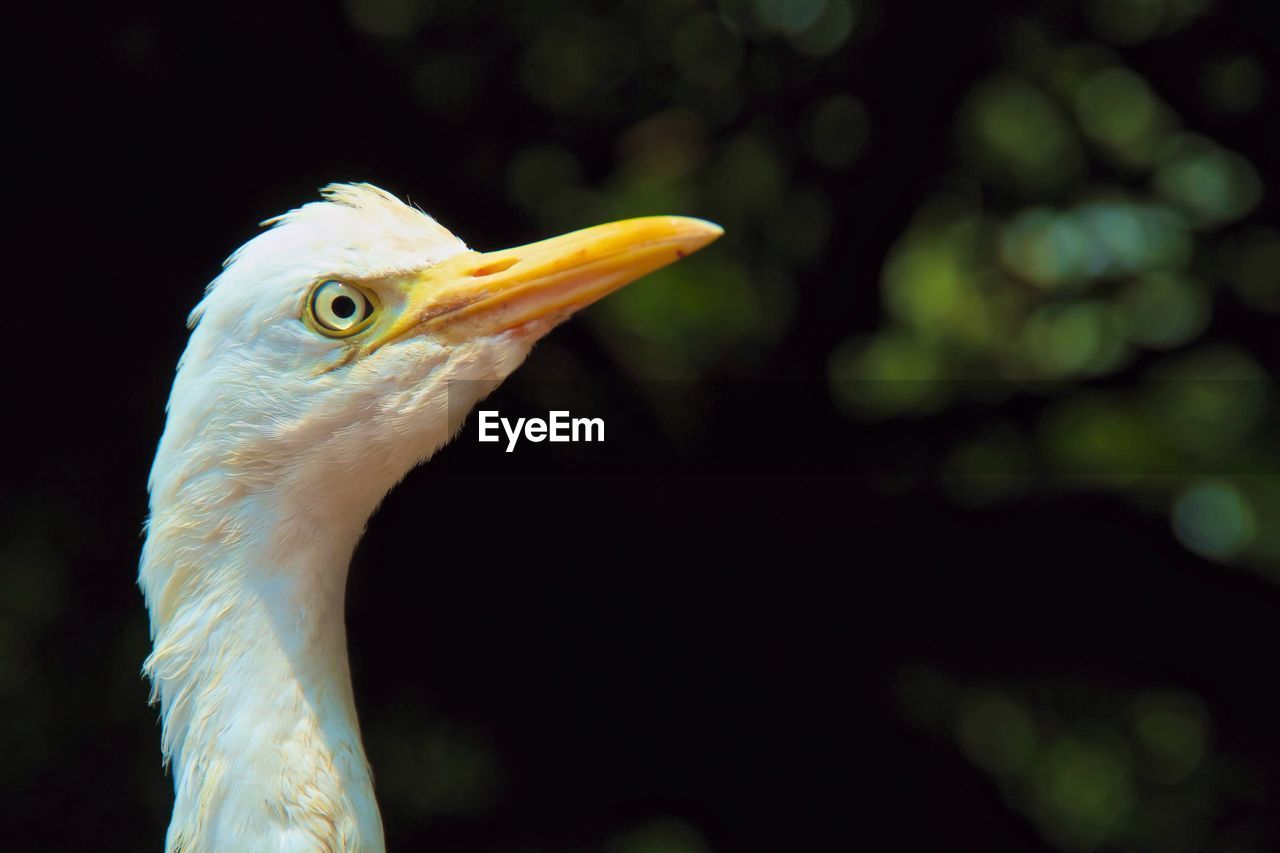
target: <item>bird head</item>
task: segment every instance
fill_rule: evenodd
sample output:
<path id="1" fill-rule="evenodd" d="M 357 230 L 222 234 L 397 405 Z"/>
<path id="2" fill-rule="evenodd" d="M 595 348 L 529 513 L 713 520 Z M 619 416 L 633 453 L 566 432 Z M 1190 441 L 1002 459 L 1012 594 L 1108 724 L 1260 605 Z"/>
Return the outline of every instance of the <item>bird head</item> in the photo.
<path id="1" fill-rule="evenodd" d="M 538 339 L 574 312 L 622 286 L 709 243 L 722 232 L 714 224 L 684 217 L 648 217 L 602 225 L 504 251 L 475 252 L 425 213 L 368 184 L 333 184 L 322 191 L 323 199 L 263 223 L 272 227 L 235 251 L 190 317 L 192 331 L 169 402 L 169 417 L 152 474 L 152 502 L 166 496 L 200 504 L 202 477 L 238 494 L 291 495 L 308 514 L 336 523 L 349 516 L 357 525 L 395 482 L 444 443 L 474 404 L 518 367 Z"/>

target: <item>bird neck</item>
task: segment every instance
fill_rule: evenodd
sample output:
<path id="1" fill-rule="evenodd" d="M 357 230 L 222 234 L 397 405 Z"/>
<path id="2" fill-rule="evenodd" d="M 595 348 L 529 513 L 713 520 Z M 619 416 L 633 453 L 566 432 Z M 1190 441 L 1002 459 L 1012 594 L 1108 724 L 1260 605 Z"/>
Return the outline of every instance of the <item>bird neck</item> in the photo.
<path id="1" fill-rule="evenodd" d="M 198 484 L 172 495 L 154 495 L 140 578 L 151 615 L 154 649 L 145 666 L 162 710 L 164 750 L 175 779 L 175 805 L 166 848 L 183 851 L 280 849 L 383 850 L 382 829 L 356 719 L 346 648 L 344 598 L 348 561 L 362 526 L 324 524 L 268 495 L 215 500 L 199 494 Z"/>

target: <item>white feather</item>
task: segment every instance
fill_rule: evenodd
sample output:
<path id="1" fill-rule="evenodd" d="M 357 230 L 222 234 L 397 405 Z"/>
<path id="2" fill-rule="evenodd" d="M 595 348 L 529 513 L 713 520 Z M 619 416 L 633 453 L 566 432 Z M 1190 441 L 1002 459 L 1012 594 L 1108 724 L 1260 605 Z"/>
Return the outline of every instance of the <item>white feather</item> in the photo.
<path id="1" fill-rule="evenodd" d="M 313 332 L 299 320 L 309 287 L 319 278 L 366 279 L 422 269 L 467 249 L 462 242 L 428 216 L 370 185 L 332 185 L 323 199 L 268 222 L 272 227 L 235 252 L 191 316 L 193 330 L 172 388 L 165 429 L 150 476 L 151 509 L 139 578 L 151 616 L 154 651 L 144 665 L 163 716 L 163 751 L 173 774 L 176 796 L 166 849 L 173 851 L 382 851 L 382 829 L 353 707 L 342 607 L 348 560 L 368 518 L 392 485 L 449 439 L 449 410 L 465 411 L 523 361 L 536 335 L 509 333 L 453 345 L 419 335 L 378 350 L 335 371 L 343 345 Z"/>

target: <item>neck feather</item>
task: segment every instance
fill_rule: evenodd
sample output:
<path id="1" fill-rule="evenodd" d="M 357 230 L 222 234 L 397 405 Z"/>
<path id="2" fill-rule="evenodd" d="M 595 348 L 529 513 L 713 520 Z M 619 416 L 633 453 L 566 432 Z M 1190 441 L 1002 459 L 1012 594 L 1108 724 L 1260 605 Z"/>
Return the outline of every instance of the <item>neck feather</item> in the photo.
<path id="1" fill-rule="evenodd" d="M 175 778 L 175 805 L 166 845 L 168 850 L 382 850 L 382 829 L 356 719 L 346 649 L 344 603 L 347 564 L 361 527 L 337 528 L 280 508 L 278 502 L 262 495 L 204 501 L 196 487 L 154 502 L 139 576 L 151 615 L 154 649 L 144 666 L 162 710 L 164 751 Z"/>

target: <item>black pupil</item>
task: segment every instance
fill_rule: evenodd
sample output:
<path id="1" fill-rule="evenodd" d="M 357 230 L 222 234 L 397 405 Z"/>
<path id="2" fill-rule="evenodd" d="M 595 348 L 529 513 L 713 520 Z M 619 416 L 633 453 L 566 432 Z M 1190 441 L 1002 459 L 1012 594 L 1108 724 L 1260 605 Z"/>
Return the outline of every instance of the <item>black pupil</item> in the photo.
<path id="1" fill-rule="evenodd" d="M 357 307 L 355 302 L 350 296 L 342 295 L 335 298 L 331 304 L 331 309 L 336 316 L 343 319 L 347 319 L 353 316 L 356 312 Z"/>

